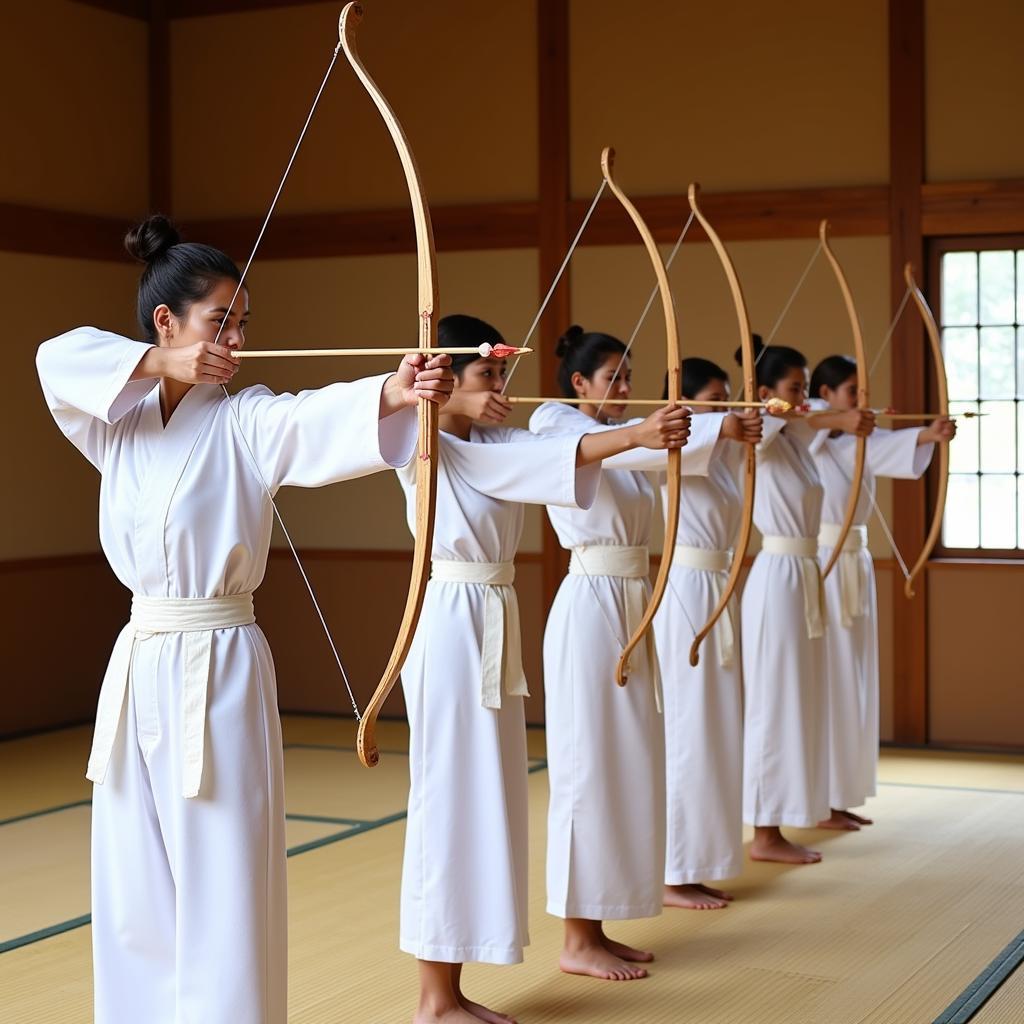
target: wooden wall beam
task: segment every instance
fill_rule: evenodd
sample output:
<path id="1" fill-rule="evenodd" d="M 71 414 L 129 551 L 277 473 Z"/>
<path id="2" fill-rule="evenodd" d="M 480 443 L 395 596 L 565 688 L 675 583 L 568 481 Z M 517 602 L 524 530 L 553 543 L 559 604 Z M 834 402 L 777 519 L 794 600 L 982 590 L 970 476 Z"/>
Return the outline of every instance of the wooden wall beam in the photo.
<path id="1" fill-rule="evenodd" d="M 0 202 L 0 251 L 86 259 L 123 261 L 129 259 L 122 246 L 122 238 L 130 225 L 128 220 L 113 217 L 39 208 L 30 206 Z"/>
<path id="2" fill-rule="evenodd" d="M 725 240 L 816 238 L 821 218 L 830 218 L 834 236 L 886 235 L 889 228 L 889 189 L 885 186 L 865 186 L 719 193 L 701 192 L 701 207 Z M 690 212 L 685 194 L 662 196 L 633 196 L 634 202 L 659 242 L 674 242 Z M 637 244 L 635 230 L 618 205 L 601 203 L 595 211 L 582 244 Z M 590 200 L 575 200 L 572 205 L 571 219 L 575 224 L 582 219 Z M 696 224 L 691 230 L 698 239 L 704 235 Z"/>
<path id="3" fill-rule="evenodd" d="M 334 3 L 340 10 L 344 3 L 337 0 L 168 0 L 169 17 L 174 18 L 190 18 L 296 6 L 330 2 Z"/>
<path id="4" fill-rule="evenodd" d="M 416 252 L 416 243 L 412 216 L 408 207 L 394 209 L 305 214 L 277 214 L 272 220 L 260 249 L 261 259 L 300 259 Z M 532 247 L 537 245 L 539 210 L 535 202 L 505 202 L 450 206 L 432 206 L 431 213 L 436 246 L 439 251 L 456 251 Z M 234 255 L 247 255 L 261 224 L 255 216 L 224 219 L 187 221 L 181 225 L 186 236 L 215 245 Z"/>
<path id="5" fill-rule="evenodd" d="M 702 193 L 702 205 L 724 238 L 734 241 L 806 238 L 815 236 L 819 219 L 828 216 L 836 236 L 888 235 L 891 200 L 887 186 L 870 186 L 755 192 Z M 273 219 L 260 252 L 265 259 L 303 259 L 415 252 L 415 237 L 409 208 L 278 215 Z M 563 200 L 564 218 L 552 221 L 534 201 L 496 202 L 432 207 L 436 242 L 440 251 L 470 251 L 543 247 L 553 253 L 559 252 L 553 239 L 556 227 L 568 235 L 582 217 L 587 201 Z M 921 232 L 926 236 L 1024 233 L 1024 179 L 927 184 L 920 187 Z M 0 203 L 0 250 L 100 259 L 121 259 L 120 242 L 127 224 L 123 219 Z M 186 221 L 182 225 L 186 237 L 204 240 L 238 256 L 246 256 L 260 226 L 256 216 Z M 688 212 L 686 197 L 680 195 L 637 197 L 636 202 L 660 242 L 674 241 Z M 580 244 L 636 245 L 635 229 L 613 204 L 600 204 Z M 169 175 L 162 177 L 171 160 L 168 130 L 151 137 L 151 205 L 166 212 L 171 206 Z M 152 104 L 161 108 L 163 123 L 169 123 L 170 113 L 154 80 Z M 558 266 L 556 262 L 543 286 L 545 290 Z M 567 236 L 558 261 L 568 246 Z"/>
<path id="6" fill-rule="evenodd" d="M 149 18 L 150 0 L 76 0 L 81 4 L 114 13 L 136 18 L 140 20 L 145 20 Z"/>
<path id="7" fill-rule="evenodd" d="M 546 295 L 564 259 L 570 243 L 570 200 L 571 192 L 569 56 L 570 13 L 568 0 L 537 0 L 538 119 L 538 218 L 536 240 L 538 247 L 538 307 Z M 552 393 L 558 364 L 555 351 L 558 338 L 571 322 L 570 272 L 568 268 L 550 300 L 539 326 L 539 335 L 534 342 L 539 348 L 540 394 Z M 542 530 L 543 591 L 546 608 L 550 606 L 567 570 L 568 559 L 545 515 Z"/>
<path id="8" fill-rule="evenodd" d="M 921 284 L 924 272 L 922 205 L 925 142 L 924 0 L 889 0 L 890 231 L 890 270 L 893 312 L 905 296 L 904 263 L 913 262 Z M 928 655 L 927 618 L 928 585 L 924 579 L 914 600 L 904 597 L 902 576 L 894 575 L 894 634 L 899 640 L 894 647 L 894 738 L 897 743 L 925 744 L 928 737 L 927 689 Z M 921 318 L 911 309 L 901 320 L 890 341 L 894 405 L 899 408 L 912 408 L 927 400 L 925 342 Z M 927 495 L 924 481 L 893 481 L 893 530 L 896 543 L 906 558 L 913 559 L 924 545 L 927 515 Z"/>
<path id="9" fill-rule="evenodd" d="M 1020 233 L 1024 233 L 1024 180 L 994 180 L 939 183 L 925 183 L 921 189 L 922 212 L 922 232 L 925 237 Z"/>

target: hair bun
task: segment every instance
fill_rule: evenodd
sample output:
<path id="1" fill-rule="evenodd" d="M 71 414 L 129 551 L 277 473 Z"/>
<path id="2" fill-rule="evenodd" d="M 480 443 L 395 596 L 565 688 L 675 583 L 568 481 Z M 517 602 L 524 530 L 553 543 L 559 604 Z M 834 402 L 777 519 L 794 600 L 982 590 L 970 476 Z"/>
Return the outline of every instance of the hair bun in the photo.
<path id="1" fill-rule="evenodd" d="M 753 332 L 751 336 L 755 362 L 759 360 L 766 347 L 763 342 L 761 335 Z M 742 367 L 743 363 L 743 347 L 736 349 L 734 356 L 735 362 Z"/>
<path id="2" fill-rule="evenodd" d="M 583 337 L 585 333 L 584 329 L 579 325 L 574 324 L 568 328 L 564 334 L 560 337 L 556 347 L 555 353 L 557 357 L 564 358 Z"/>
<path id="3" fill-rule="evenodd" d="M 127 233 L 124 240 L 125 249 L 134 258 L 144 263 L 151 264 L 160 258 L 173 246 L 181 242 L 180 234 L 169 219 L 163 215 L 157 214 L 147 218 Z"/>

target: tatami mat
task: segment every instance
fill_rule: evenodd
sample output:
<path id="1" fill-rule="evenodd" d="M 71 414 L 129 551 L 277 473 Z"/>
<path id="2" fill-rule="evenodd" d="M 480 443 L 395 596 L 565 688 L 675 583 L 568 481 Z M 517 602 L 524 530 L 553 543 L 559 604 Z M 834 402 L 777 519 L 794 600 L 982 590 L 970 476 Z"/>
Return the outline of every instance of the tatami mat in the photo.
<path id="1" fill-rule="evenodd" d="M 467 967 L 465 978 L 471 995 L 516 1015 L 523 1024 L 642 1021 L 646 1024 L 927 1024 L 936 1018 L 1021 930 L 1024 913 L 1024 761 L 1008 757 L 884 751 L 880 792 L 869 809 L 879 823 L 859 834 L 807 833 L 825 852 L 823 864 L 801 868 L 753 864 L 731 885 L 738 902 L 721 912 L 668 912 L 659 918 L 614 925 L 613 935 L 654 949 L 658 957 L 649 980 L 618 985 L 563 976 L 555 969 L 561 924 L 544 913 L 543 864 L 547 777 L 543 770 L 531 774 L 531 945 L 525 965 L 509 968 Z M 415 988 L 415 963 L 396 949 L 398 898 L 407 778 L 406 727 L 384 723 L 379 738 L 384 755 L 380 767 L 368 772 L 354 759 L 352 724 L 338 720 L 288 717 L 285 726 L 289 860 L 291 1021 L 297 1024 L 404 1022 L 411 1019 Z M 88 806 L 77 806 L 0 826 L 0 942 L 74 919 L 88 910 Z M 89 939 L 87 925 L 0 954 L 0 1020 L 26 1024 L 83 1024 L 90 1020 Z M 88 731 L 72 730 L 0 745 L 0 771 L 19 782 L 0 795 L 0 820 L 89 799 L 89 786 L 81 781 Z M 980 1024 L 1009 1024 L 1023 1019 L 1024 979 L 1013 976 L 975 1019 Z M 530 730 L 531 755 L 543 757 L 543 732 Z"/>

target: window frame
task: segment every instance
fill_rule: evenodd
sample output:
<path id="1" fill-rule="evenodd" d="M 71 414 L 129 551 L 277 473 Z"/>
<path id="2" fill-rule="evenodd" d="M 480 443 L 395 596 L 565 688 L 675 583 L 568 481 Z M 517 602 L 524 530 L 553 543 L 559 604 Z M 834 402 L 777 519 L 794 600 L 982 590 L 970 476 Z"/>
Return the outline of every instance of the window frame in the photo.
<path id="1" fill-rule="evenodd" d="M 941 337 L 941 260 L 946 253 L 1018 250 L 1024 250 L 1024 233 L 969 235 L 934 237 L 927 240 L 928 258 L 927 298 L 936 319 Z M 1024 548 L 956 548 L 943 545 L 941 535 L 930 560 L 965 562 L 1024 562 Z M 927 504 L 929 514 L 934 515 L 939 482 L 934 464 L 926 474 Z M 926 390 L 931 408 L 935 408 L 938 400 L 934 367 L 928 375 Z M 1024 473 L 1017 473 L 1019 479 L 1024 479 Z M 1018 401 L 1024 407 L 1024 397 Z"/>

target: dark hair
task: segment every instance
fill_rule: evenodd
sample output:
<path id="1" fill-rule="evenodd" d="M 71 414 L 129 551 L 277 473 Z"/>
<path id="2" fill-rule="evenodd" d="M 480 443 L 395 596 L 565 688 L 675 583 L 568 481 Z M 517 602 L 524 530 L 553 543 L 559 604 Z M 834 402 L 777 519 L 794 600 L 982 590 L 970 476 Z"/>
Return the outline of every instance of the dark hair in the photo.
<path id="1" fill-rule="evenodd" d="M 476 348 L 484 344 L 497 344 L 503 341 L 501 334 L 494 326 L 479 318 L 464 314 L 451 314 L 438 321 L 438 342 L 440 347 L 471 347 Z M 452 371 L 460 377 L 466 366 L 482 358 L 479 354 L 462 354 L 452 356 Z"/>
<path id="2" fill-rule="evenodd" d="M 565 397 L 574 398 L 576 393 L 572 383 L 572 375 L 577 372 L 589 381 L 605 361 L 608 355 L 618 355 L 621 359 L 626 353 L 626 346 L 618 339 L 613 336 L 599 332 L 585 332 L 580 325 L 571 325 L 559 340 L 556 347 L 556 354 L 561 360 L 557 373 L 557 381 Z"/>
<path id="3" fill-rule="evenodd" d="M 712 381 L 718 380 L 728 383 L 729 379 L 728 375 L 720 366 L 709 360 L 698 357 L 689 357 L 682 360 L 681 365 L 681 393 L 683 397 L 693 399 Z M 666 374 L 662 398 L 668 400 L 668 374 Z"/>
<path id="4" fill-rule="evenodd" d="M 833 355 L 822 360 L 813 371 L 810 383 L 810 395 L 814 398 L 821 398 L 821 388 L 826 387 L 835 390 L 852 376 L 856 376 L 857 370 L 856 361 L 849 356 L 841 355 Z"/>
<path id="5" fill-rule="evenodd" d="M 137 303 L 137 316 L 146 340 L 153 342 L 157 338 L 152 314 L 158 305 L 166 304 L 175 316 L 181 318 L 192 304 L 208 296 L 219 280 L 228 279 L 239 283 L 241 275 L 235 263 L 221 251 L 213 247 L 197 243 L 183 243 L 176 228 L 164 215 L 152 215 L 129 231 L 124 240 L 125 249 L 134 258 L 146 264 L 140 280 Z"/>
<path id="6" fill-rule="evenodd" d="M 758 385 L 774 388 L 790 369 L 806 369 L 807 361 L 803 354 L 791 347 L 776 345 L 764 346 L 760 334 L 752 334 L 756 362 L 756 380 Z M 734 356 L 736 363 L 742 367 L 742 349 L 737 349 Z"/>

